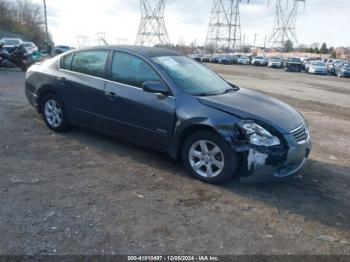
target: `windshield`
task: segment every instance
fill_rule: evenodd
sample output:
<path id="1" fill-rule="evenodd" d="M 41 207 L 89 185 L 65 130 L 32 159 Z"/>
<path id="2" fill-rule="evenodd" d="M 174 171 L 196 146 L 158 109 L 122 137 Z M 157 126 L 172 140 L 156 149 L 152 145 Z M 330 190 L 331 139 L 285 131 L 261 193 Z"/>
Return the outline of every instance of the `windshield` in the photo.
<path id="1" fill-rule="evenodd" d="M 300 62 L 302 61 L 298 58 L 289 58 L 288 61 L 293 62 Z"/>
<path id="2" fill-rule="evenodd" d="M 257 57 L 254 59 L 263 59 L 263 57 Z"/>
<path id="3" fill-rule="evenodd" d="M 277 58 L 273 58 L 271 59 L 270 60 L 270 61 L 275 62 L 280 62 L 282 60 Z"/>
<path id="4" fill-rule="evenodd" d="M 18 45 L 19 43 L 19 41 L 15 39 L 4 39 L 3 41 L 4 45 Z"/>
<path id="5" fill-rule="evenodd" d="M 187 93 L 195 96 L 216 95 L 224 93 L 228 90 L 232 89 L 232 87 L 220 77 L 208 68 L 186 57 L 180 56 L 165 56 L 161 57 L 154 57 L 153 60 L 164 69 L 164 70 L 171 78 L 177 86 Z"/>
<path id="6" fill-rule="evenodd" d="M 313 62 L 312 65 L 317 66 L 324 66 L 326 65 L 322 62 Z"/>

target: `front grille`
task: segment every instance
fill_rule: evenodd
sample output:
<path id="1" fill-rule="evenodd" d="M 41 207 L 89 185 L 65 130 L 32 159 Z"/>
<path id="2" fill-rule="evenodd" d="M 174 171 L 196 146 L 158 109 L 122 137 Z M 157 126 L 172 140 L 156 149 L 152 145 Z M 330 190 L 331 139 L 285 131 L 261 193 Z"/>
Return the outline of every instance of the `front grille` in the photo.
<path id="1" fill-rule="evenodd" d="M 302 142 L 307 140 L 309 136 L 307 128 L 306 129 L 305 125 L 301 125 L 301 126 L 297 128 L 292 131 L 291 132 L 293 136 L 297 142 L 298 143 Z"/>

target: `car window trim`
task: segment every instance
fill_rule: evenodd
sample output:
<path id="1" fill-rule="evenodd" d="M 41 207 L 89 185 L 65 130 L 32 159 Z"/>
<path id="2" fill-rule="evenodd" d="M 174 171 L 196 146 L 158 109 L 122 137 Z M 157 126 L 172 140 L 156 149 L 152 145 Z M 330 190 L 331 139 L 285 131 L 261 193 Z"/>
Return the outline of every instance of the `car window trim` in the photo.
<path id="1" fill-rule="evenodd" d="M 113 80 L 112 81 L 111 71 L 112 73 L 113 58 L 115 53 L 122 53 L 133 56 L 141 60 L 151 67 L 150 68 L 154 70 L 155 72 L 159 77 L 163 84 L 165 84 L 168 88 L 170 92 L 169 97 L 175 97 L 173 90 L 170 87 L 170 86 L 164 78 L 156 67 L 146 60 L 143 57 L 133 53 L 128 52 L 123 50 L 114 49 L 112 50 L 111 50 L 108 63 L 108 67 L 106 80 L 112 83 L 115 83 L 134 88 L 141 90 L 142 90 L 142 88 L 135 86 L 123 83 Z"/>
<path id="2" fill-rule="evenodd" d="M 111 51 L 107 49 L 97 49 L 95 50 L 84 50 L 78 51 L 73 53 L 73 55 L 71 63 L 71 67 L 70 71 L 75 72 L 77 72 L 72 70 L 73 62 L 76 55 L 77 54 L 91 52 L 98 52 L 102 51 L 103 52 L 107 52 L 107 55 L 106 60 L 104 64 L 104 67 L 102 77 L 103 79 L 106 78 L 106 73 L 107 73 L 106 69 L 107 69 L 108 60 Z M 93 75 L 82 73 L 80 74 L 91 76 Z M 93 76 L 94 77 L 100 78 L 101 77 Z M 81 73 L 79 72 L 78 72 L 76 73 Z"/>
<path id="3" fill-rule="evenodd" d="M 112 83 L 117 84 L 123 85 L 129 87 L 139 90 L 143 92 L 142 88 L 136 87 L 126 84 L 111 80 L 108 78 L 109 76 L 112 64 L 113 53 L 116 52 L 122 52 L 124 53 L 133 55 L 141 59 L 151 66 L 157 73 L 160 77 L 162 81 L 166 84 L 169 89 L 171 93 L 166 96 L 170 98 L 175 98 L 175 94 L 171 87 L 170 86 L 167 81 L 161 74 L 159 70 L 147 61 L 141 56 L 122 50 L 114 49 L 97 49 L 95 50 L 80 50 L 73 51 L 65 55 L 58 59 L 57 63 L 58 65 L 58 70 L 61 71 L 72 73 L 84 76 L 90 77 Z M 104 75 L 102 78 L 74 71 L 62 68 L 62 63 L 64 58 L 70 55 L 73 55 L 73 58 L 76 53 L 86 52 L 87 51 L 107 51 L 110 53 L 108 54 L 106 63 Z M 71 64 L 73 62 L 72 58 Z"/>
<path id="4" fill-rule="evenodd" d="M 60 58 L 58 63 L 59 67 L 59 70 L 63 70 L 71 72 L 80 73 L 80 74 L 102 79 L 101 77 L 92 76 L 90 75 L 78 72 L 72 70 L 72 65 L 74 60 L 74 56 L 79 53 L 87 52 L 102 51 L 108 52 L 107 59 L 106 57 L 105 65 L 103 73 L 103 79 L 105 79 L 107 75 L 107 69 L 109 57 L 112 50 L 103 48 L 99 49 L 94 49 L 80 50 L 76 50 L 69 53 L 65 55 Z M 69 70 L 67 69 L 62 68 L 63 60 L 66 57 L 70 55 L 72 55 L 72 59 Z"/>

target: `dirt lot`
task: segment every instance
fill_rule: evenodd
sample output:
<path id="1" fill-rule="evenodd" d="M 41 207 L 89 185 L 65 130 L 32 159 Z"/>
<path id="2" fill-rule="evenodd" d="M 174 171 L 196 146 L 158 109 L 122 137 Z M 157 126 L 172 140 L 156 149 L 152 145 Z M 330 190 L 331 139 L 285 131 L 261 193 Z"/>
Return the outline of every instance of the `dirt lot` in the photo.
<path id="1" fill-rule="evenodd" d="M 239 184 L 234 182 L 225 186 L 213 186 L 194 180 L 186 175 L 179 163 L 162 154 L 101 135 L 77 129 L 61 135 L 55 134 L 48 130 L 41 118 L 25 99 L 23 86 L 24 73 L 14 70 L 0 73 L 0 254 L 239 254 L 350 254 L 350 80 L 285 72 L 278 70 L 240 66 L 214 66 L 214 69 L 236 84 L 268 93 L 289 103 L 302 112 L 310 123 L 315 146 L 310 159 L 298 177 L 280 184 L 260 185 Z"/>

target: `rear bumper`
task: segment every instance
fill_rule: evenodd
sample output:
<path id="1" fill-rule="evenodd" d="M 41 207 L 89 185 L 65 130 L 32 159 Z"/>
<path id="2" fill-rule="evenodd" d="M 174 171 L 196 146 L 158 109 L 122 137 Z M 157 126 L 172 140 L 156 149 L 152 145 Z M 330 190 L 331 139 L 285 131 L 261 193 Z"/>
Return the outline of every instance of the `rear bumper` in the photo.
<path id="1" fill-rule="evenodd" d="M 248 163 L 247 168 L 242 177 L 240 177 L 240 181 L 246 183 L 258 183 L 278 181 L 286 179 L 295 176 L 303 167 L 307 160 L 312 149 L 312 143 L 310 139 L 302 144 L 297 144 L 292 142 L 288 150 L 287 155 L 285 160 L 278 163 L 274 163 L 269 155 L 265 155 L 258 152 L 252 149 L 249 153 L 248 158 Z M 286 138 L 291 141 L 293 141 L 291 137 Z"/>

